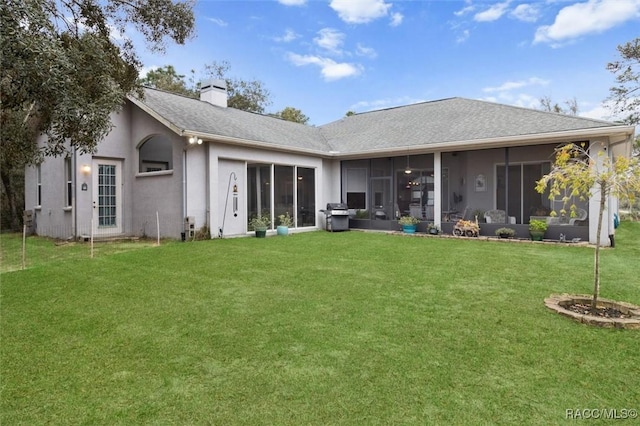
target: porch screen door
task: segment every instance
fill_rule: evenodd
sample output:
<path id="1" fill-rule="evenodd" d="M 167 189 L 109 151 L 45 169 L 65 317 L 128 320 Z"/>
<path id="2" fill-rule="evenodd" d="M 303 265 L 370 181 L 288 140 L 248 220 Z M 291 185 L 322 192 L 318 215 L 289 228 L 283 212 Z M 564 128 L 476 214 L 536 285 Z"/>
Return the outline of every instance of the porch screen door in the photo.
<path id="1" fill-rule="evenodd" d="M 372 196 L 370 199 L 370 210 L 372 219 L 384 219 L 391 220 L 395 219 L 392 192 L 392 179 L 389 177 L 375 177 L 370 179 Z"/>
<path id="2" fill-rule="evenodd" d="M 508 183 L 506 177 L 506 170 L 504 165 L 497 165 L 496 208 L 503 210 L 508 210 L 508 216 L 512 216 L 517 218 L 517 223 L 529 223 L 529 217 L 535 214 L 536 209 L 540 207 L 549 208 L 549 201 L 547 195 L 538 193 L 535 189 L 536 183 L 540 178 L 550 170 L 550 162 L 542 163 L 524 163 L 509 165 L 508 174 Z M 508 199 L 508 208 L 506 208 L 506 202 Z"/>
<path id="3" fill-rule="evenodd" d="M 122 232 L 121 187 L 121 162 L 116 160 L 106 160 L 98 159 L 93 161 L 93 218 L 94 234 L 98 235 L 113 234 L 118 234 Z"/>

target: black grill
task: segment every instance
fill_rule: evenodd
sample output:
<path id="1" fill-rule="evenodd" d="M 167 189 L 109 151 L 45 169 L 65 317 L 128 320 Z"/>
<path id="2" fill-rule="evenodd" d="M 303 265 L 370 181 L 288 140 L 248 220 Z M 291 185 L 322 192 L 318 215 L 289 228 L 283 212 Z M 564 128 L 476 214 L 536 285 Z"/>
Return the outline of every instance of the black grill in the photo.
<path id="1" fill-rule="evenodd" d="M 349 212 L 348 207 L 346 203 L 327 203 L 326 209 L 321 211 L 325 213 L 326 219 L 326 230 L 331 232 L 336 231 L 349 230 Z"/>

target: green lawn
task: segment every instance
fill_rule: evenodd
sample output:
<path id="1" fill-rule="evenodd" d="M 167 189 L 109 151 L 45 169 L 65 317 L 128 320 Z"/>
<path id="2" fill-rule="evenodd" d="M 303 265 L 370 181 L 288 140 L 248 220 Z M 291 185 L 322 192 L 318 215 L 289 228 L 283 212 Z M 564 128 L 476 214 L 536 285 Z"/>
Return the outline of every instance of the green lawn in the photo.
<path id="1" fill-rule="evenodd" d="M 640 331 L 590 328 L 546 310 L 542 300 L 552 292 L 591 292 L 593 249 L 568 245 L 524 244 L 355 232 L 330 233 L 321 231 L 266 239 L 248 238 L 170 244 L 93 258 L 72 258 L 1 274 L 1 425 L 80 424 L 216 424 L 326 425 L 331 424 L 564 424 L 568 409 L 640 409 Z M 616 248 L 602 251 L 602 297 L 640 304 L 638 265 L 640 254 L 640 223 L 623 223 L 616 237 Z"/>

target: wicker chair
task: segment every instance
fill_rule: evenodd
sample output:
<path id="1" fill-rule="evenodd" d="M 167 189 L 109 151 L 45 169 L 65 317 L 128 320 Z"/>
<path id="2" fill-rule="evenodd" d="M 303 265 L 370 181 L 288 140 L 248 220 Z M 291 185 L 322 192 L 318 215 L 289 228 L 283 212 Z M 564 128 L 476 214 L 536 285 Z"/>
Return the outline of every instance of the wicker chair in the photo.
<path id="1" fill-rule="evenodd" d="M 506 212 L 503 210 L 499 210 L 495 209 L 493 210 L 489 210 L 484 213 L 484 217 L 487 223 L 506 223 Z"/>
<path id="2" fill-rule="evenodd" d="M 581 221 L 583 221 L 587 219 L 588 213 L 585 209 L 579 208 L 576 211 L 577 216 L 569 219 L 569 225 L 576 225 L 576 222 Z"/>
<path id="3" fill-rule="evenodd" d="M 509 222 L 507 222 L 507 215 L 505 211 L 497 209 L 492 209 L 494 210 L 489 210 L 484 213 L 484 217 L 487 223 L 506 223 L 515 224 L 515 217 L 509 217 Z"/>

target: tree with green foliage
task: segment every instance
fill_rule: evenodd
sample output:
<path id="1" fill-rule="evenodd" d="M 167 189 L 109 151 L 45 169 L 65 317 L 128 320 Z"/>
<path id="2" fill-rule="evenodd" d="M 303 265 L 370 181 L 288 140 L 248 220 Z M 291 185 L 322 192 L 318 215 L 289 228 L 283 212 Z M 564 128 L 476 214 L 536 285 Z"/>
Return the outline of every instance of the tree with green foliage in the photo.
<path id="1" fill-rule="evenodd" d="M 133 0 L 126 2 L 115 0 L 71 0 L 60 2 L 49 0 L 4 0 L 0 6 L 0 37 L 2 41 L 0 100 L 1 163 L 3 190 L 7 196 L 21 190 L 10 176 L 17 170 L 23 169 L 26 164 L 41 161 L 42 157 L 64 155 L 75 149 L 82 153 L 92 152 L 98 143 L 111 129 L 110 113 L 121 109 L 123 97 L 139 89 L 138 70 L 141 66 L 135 52 L 133 42 L 125 35 L 134 29 L 143 35 L 149 48 L 156 51 L 163 51 L 168 39 L 180 44 L 192 37 L 194 26 L 193 1 L 151 0 Z M 42 134 L 47 134 L 47 143 L 39 148 L 36 144 L 36 137 Z"/>
<path id="2" fill-rule="evenodd" d="M 303 124 L 307 124 L 310 118 L 303 114 L 301 110 L 291 107 L 285 107 L 283 110 L 272 114 L 273 116 L 284 120 Z"/>
<path id="3" fill-rule="evenodd" d="M 590 196 L 599 195 L 599 205 L 597 222 L 596 245 L 594 255 L 594 281 L 593 296 L 591 305 L 592 309 L 596 308 L 600 287 L 600 253 L 602 225 L 607 201 L 611 194 L 619 198 L 627 198 L 633 205 L 635 194 L 640 193 L 640 158 L 620 156 L 611 159 L 605 150 L 598 150 L 596 155 L 583 144 L 579 145 L 570 143 L 556 149 L 555 160 L 549 173 L 545 175 L 537 182 L 536 189 L 540 194 L 549 189 L 549 199 L 554 200 L 561 198 L 565 206 L 575 197 L 586 201 Z M 574 203 L 568 207 L 570 216 L 575 217 L 577 208 Z M 566 214 L 564 207 L 561 213 Z"/>
<path id="4" fill-rule="evenodd" d="M 616 81 L 617 85 L 610 88 L 610 95 L 608 99 L 612 104 L 613 112 L 617 115 L 622 115 L 622 121 L 627 124 L 634 125 L 640 125 L 640 37 L 617 47 L 621 59 L 611 62 L 607 64 L 607 69 L 616 75 Z"/>
<path id="5" fill-rule="evenodd" d="M 213 78 L 225 81 L 227 88 L 227 103 L 229 107 L 256 113 L 264 113 L 266 107 L 271 104 L 270 93 L 259 80 L 246 80 L 234 77 L 229 77 L 230 65 L 228 61 L 217 62 L 215 61 L 204 66 L 204 78 Z M 186 81 L 184 75 L 178 74 L 173 65 L 168 65 L 151 71 L 139 82 L 145 86 L 193 97 L 198 99 L 200 83 L 195 82 L 195 70 L 191 70 L 190 82 Z"/>
<path id="6" fill-rule="evenodd" d="M 177 74 L 175 68 L 171 65 L 166 65 L 166 66 L 149 71 L 144 78 L 140 79 L 140 83 L 145 86 L 183 95 L 195 98 L 198 97 L 197 91 L 193 88 L 188 88 L 184 75 Z"/>
<path id="7" fill-rule="evenodd" d="M 210 64 L 204 65 L 205 73 L 208 77 L 225 80 L 227 88 L 228 98 L 227 102 L 229 107 L 251 112 L 263 114 L 267 106 L 271 104 L 270 98 L 271 94 L 261 81 L 257 80 L 249 81 L 236 78 L 228 77 L 228 74 L 231 67 L 228 61 L 217 62 L 215 61 Z"/>

